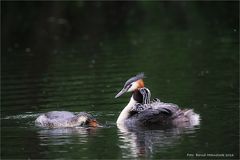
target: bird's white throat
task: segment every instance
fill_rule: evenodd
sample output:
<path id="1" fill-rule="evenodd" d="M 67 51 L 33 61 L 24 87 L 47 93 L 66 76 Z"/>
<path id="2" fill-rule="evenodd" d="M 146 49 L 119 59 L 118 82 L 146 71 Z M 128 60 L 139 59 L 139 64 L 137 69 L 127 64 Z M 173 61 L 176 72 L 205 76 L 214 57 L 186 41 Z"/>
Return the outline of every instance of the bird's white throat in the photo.
<path id="1" fill-rule="evenodd" d="M 123 123 L 124 123 L 125 120 L 129 118 L 130 114 L 130 112 L 132 108 L 137 102 L 138 101 L 134 100 L 133 96 L 132 96 L 129 102 L 126 107 L 122 110 L 118 118 L 116 123 L 118 124 Z"/>

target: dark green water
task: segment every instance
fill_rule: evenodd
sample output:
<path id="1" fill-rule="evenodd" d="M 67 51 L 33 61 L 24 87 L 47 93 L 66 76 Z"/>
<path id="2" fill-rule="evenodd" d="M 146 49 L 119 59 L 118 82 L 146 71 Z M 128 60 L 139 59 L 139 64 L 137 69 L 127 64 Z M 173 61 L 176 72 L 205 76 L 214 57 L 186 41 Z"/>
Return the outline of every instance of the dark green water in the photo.
<path id="1" fill-rule="evenodd" d="M 122 3 L 63 3 L 57 2 L 37 4 L 33 2 L 19 3 L 4 2 L 2 6 L 3 12 L 2 16 L 3 26 L 2 30 L 3 38 L 1 64 L 1 159 L 35 159 L 119 159 L 123 158 L 182 159 L 198 158 L 203 159 L 239 159 L 239 154 L 239 25 L 237 2 L 227 3 L 202 3 L 172 2 L 146 3 L 142 2 Z M 118 99 L 113 98 L 128 78 L 140 72 L 146 72 L 145 84 L 151 91 L 153 97 L 157 97 L 163 101 L 177 104 L 182 108 L 193 108 L 201 117 L 201 124 L 193 128 L 174 128 L 131 131 L 116 127 L 115 122 L 120 112 L 129 100 L 130 95 L 126 95 Z M 106 127 L 93 129 L 80 128 L 76 129 L 42 129 L 35 127 L 34 120 L 42 113 L 55 110 L 65 110 L 75 112 L 84 111 L 92 113 Z"/>

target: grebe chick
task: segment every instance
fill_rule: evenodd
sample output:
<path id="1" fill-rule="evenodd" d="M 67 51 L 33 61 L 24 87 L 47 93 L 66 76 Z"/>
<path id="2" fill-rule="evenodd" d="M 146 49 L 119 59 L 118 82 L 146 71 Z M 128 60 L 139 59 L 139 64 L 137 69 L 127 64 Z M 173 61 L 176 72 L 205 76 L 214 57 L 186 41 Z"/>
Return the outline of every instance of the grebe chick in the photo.
<path id="1" fill-rule="evenodd" d="M 173 125 L 178 127 L 193 126 L 199 124 L 199 114 L 194 113 L 192 109 L 187 109 L 181 110 L 176 104 L 168 103 L 161 102 L 158 98 L 153 101 L 150 101 L 151 94 L 149 89 L 145 88 L 143 80 L 145 74 L 141 73 L 129 79 L 125 84 L 123 88 L 115 97 L 115 99 L 127 92 L 132 92 L 132 95 L 128 104 L 122 111 L 119 116 L 117 120 L 117 124 L 124 124 L 133 126 L 140 125 L 163 124 L 168 124 Z"/>
<path id="2" fill-rule="evenodd" d="M 84 126 L 95 127 L 99 126 L 99 125 L 95 118 L 91 115 L 85 112 L 79 112 L 79 113 L 75 115 L 74 113 L 66 111 L 50 111 L 52 112 L 48 112 L 41 115 L 35 120 L 35 124 L 38 126 L 48 128 L 62 128 L 71 127 Z"/>

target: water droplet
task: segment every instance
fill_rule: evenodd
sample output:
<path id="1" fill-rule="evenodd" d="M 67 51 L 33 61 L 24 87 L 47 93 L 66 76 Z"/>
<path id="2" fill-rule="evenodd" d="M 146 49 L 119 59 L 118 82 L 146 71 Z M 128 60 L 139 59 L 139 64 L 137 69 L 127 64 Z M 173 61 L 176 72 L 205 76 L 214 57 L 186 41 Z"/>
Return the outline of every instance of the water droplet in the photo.
<path id="1" fill-rule="evenodd" d="M 62 18 L 61 18 L 58 19 L 58 24 L 64 24 L 68 22 L 64 19 Z"/>
<path id="2" fill-rule="evenodd" d="M 28 53 L 31 52 L 31 48 L 26 48 L 25 51 L 26 52 Z"/>

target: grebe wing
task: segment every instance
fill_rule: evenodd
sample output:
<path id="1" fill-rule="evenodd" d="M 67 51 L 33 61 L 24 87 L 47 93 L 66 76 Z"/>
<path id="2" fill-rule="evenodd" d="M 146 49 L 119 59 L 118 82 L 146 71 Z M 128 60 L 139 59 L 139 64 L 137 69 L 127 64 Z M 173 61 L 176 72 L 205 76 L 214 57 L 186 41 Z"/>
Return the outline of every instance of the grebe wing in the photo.
<path id="1" fill-rule="evenodd" d="M 136 122 L 140 123 L 141 124 L 150 124 L 158 122 L 163 122 L 166 120 L 167 120 L 171 119 L 174 114 L 179 111 L 179 107 L 177 105 L 170 103 L 165 103 L 161 102 L 157 101 L 159 102 L 152 102 L 151 104 L 147 104 L 134 106 L 135 107 L 133 111 L 131 111 L 131 117 L 129 120 L 135 123 Z"/>
<path id="2" fill-rule="evenodd" d="M 71 118 L 75 116 L 72 112 L 64 111 L 53 111 L 45 113 L 45 116 L 49 119 L 66 119 Z"/>
<path id="3" fill-rule="evenodd" d="M 171 103 L 166 103 L 158 101 L 154 102 L 153 102 L 150 104 L 153 109 L 156 110 L 160 110 L 160 111 L 164 110 L 168 111 L 168 113 L 172 115 L 178 111 L 179 111 L 179 109 L 178 105 Z"/>
<path id="4" fill-rule="evenodd" d="M 144 104 L 138 103 L 133 106 L 130 112 L 132 114 L 148 111 L 150 111 L 147 109 L 150 109 L 167 114 L 172 115 L 178 111 L 179 111 L 179 107 L 175 104 L 170 103 L 166 103 L 158 101 L 153 101 L 152 103 L 148 104 Z"/>

